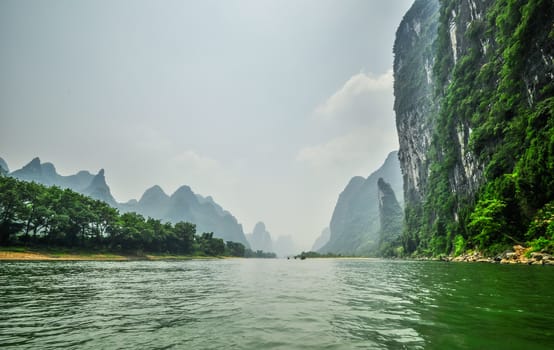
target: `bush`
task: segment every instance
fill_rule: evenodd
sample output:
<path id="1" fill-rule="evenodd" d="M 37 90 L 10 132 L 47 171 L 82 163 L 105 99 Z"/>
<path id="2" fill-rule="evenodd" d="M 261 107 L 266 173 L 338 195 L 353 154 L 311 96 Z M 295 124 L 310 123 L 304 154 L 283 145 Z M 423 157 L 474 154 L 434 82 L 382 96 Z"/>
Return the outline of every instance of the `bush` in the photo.
<path id="1" fill-rule="evenodd" d="M 456 235 L 454 239 L 454 255 L 457 256 L 464 252 L 466 248 L 466 242 L 463 237 L 464 236 L 458 235 Z"/>

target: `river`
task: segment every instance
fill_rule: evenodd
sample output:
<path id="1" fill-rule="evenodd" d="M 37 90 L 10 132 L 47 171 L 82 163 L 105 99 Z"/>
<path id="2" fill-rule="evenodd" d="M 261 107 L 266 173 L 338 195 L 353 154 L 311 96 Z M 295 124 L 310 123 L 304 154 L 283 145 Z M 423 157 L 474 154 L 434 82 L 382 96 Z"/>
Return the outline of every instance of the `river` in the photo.
<path id="1" fill-rule="evenodd" d="M 0 262 L 0 348 L 5 349 L 355 349 L 554 349 L 554 268 L 550 266 L 506 266 L 502 265 L 353 259 L 316 259 L 298 260 L 226 259 L 222 260 L 99 262 Z"/>

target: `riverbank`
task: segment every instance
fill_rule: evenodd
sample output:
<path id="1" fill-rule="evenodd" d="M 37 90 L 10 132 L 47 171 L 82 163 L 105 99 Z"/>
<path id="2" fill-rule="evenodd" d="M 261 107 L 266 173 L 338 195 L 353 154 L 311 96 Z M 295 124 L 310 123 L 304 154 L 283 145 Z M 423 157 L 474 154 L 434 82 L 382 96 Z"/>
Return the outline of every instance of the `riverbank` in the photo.
<path id="1" fill-rule="evenodd" d="M 493 257 L 487 257 L 477 251 L 469 253 L 465 253 L 455 257 L 453 256 L 444 256 L 434 259 L 435 260 L 450 262 L 467 262 L 488 263 L 511 264 L 540 265 L 554 265 L 554 256 L 545 252 L 531 252 L 532 248 L 530 247 L 524 247 L 520 245 L 515 245 L 512 250 L 506 251 Z"/>
<path id="2" fill-rule="evenodd" d="M 205 259 L 219 259 L 227 257 L 211 256 L 172 255 L 156 254 L 121 254 L 109 252 L 99 252 L 79 250 L 47 249 L 41 249 L 21 247 L 0 247 L 0 261 L 115 261 L 154 260 L 182 260 Z"/>

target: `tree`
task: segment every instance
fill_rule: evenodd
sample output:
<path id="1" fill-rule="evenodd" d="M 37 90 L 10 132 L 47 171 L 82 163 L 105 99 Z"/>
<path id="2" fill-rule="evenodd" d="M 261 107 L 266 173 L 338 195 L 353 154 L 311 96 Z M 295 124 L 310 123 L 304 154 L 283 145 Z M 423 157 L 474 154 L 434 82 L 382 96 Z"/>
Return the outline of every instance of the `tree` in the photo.
<path id="1" fill-rule="evenodd" d="M 245 246 L 241 243 L 234 242 L 230 241 L 226 241 L 226 249 L 227 247 L 226 254 L 228 255 L 238 257 L 244 257 L 245 255 Z"/>
<path id="2" fill-rule="evenodd" d="M 194 239 L 196 232 L 196 225 L 186 222 L 181 221 L 174 225 L 173 233 L 177 241 L 177 251 L 182 253 L 189 254 L 193 253 L 193 247 Z"/>
<path id="3" fill-rule="evenodd" d="M 480 247 L 485 247 L 492 241 L 497 239 L 506 225 L 503 213 L 504 208 L 506 207 L 506 203 L 497 199 L 485 199 L 478 202 L 473 212 L 470 216 L 470 222 L 468 226 L 469 229 L 475 232 L 474 238 L 478 243 Z"/>
<path id="4" fill-rule="evenodd" d="M 25 186 L 23 183 L 9 177 L 2 176 L 0 179 L 0 245 L 8 245 L 12 236 L 21 230 L 24 225 L 20 218 L 28 216 L 29 209 L 26 204 L 22 199 L 21 194 Z"/>

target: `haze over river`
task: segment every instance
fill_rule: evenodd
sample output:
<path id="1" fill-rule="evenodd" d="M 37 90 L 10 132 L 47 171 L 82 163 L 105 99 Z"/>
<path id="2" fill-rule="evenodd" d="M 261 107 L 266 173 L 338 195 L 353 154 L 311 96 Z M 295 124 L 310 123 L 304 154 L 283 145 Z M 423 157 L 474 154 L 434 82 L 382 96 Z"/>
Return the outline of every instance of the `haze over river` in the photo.
<path id="1" fill-rule="evenodd" d="M 0 262 L 0 349 L 353 349 L 554 349 L 554 269 L 549 266 L 507 266 L 503 265 L 351 259 L 264 260 L 252 259 L 226 259 L 187 261 L 76 262 Z"/>

